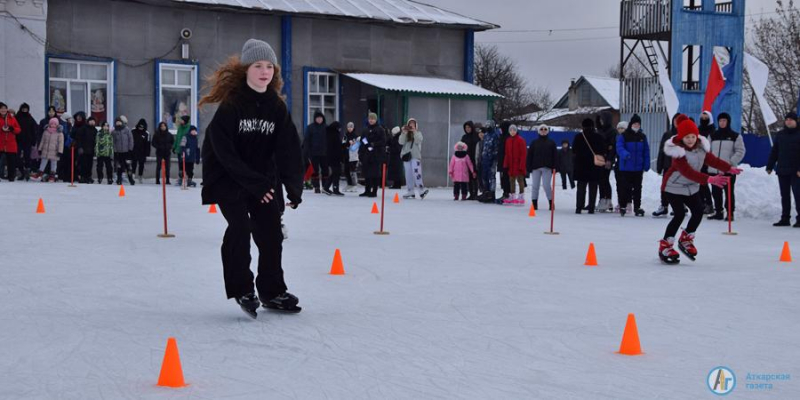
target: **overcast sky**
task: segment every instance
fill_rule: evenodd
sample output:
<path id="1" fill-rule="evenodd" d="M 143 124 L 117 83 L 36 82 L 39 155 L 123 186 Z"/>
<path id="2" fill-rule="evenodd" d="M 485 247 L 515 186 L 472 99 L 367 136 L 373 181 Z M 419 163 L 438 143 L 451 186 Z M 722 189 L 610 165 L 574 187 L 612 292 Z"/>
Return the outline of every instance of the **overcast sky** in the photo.
<path id="1" fill-rule="evenodd" d="M 518 62 L 521 71 L 532 86 L 545 86 L 556 99 L 566 92 L 571 78 L 576 78 L 582 75 L 603 75 L 609 67 L 618 63 L 620 55 L 620 44 L 618 33 L 620 0 L 418 0 L 424 3 L 433 5 L 471 17 L 500 25 L 500 30 L 540 30 L 582 28 L 615 27 L 610 29 L 540 33 L 476 33 L 475 43 L 501 42 L 496 44 L 501 53 L 514 57 Z M 776 0 L 746 0 L 747 21 L 763 16 L 754 14 L 775 12 Z"/>

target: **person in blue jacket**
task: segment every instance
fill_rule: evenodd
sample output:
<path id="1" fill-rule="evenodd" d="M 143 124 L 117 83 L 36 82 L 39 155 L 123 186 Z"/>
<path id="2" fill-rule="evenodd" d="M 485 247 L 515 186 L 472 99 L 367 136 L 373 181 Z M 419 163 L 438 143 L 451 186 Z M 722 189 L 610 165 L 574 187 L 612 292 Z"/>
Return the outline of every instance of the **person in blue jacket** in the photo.
<path id="1" fill-rule="evenodd" d="M 646 135 L 641 131 L 641 118 L 635 114 L 631 118 L 627 129 L 617 137 L 616 146 L 620 174 L 616 175 L 620 181 L 621 190 L 620 195 L 620 215 L 625 216 L 627 204 L 632 201 L 634 211 L 636 216 L 644 216 L 644 211 L 641 207 L 641 201 L 643 172 L 650 170 L 650 161 L 649 157 L 650 151 Z"/>
<path id="2" fill-rule="evenodd" d="M 500 138 L 494 121 L 487 121 L 484 131 L 485 131 L 483 139 L 480 166 L 480 174 L 481 184 L 485 191 L 478 197 L 480 202 L 491 203 L 495 202 L 496 181 L 498 152 Z"/>

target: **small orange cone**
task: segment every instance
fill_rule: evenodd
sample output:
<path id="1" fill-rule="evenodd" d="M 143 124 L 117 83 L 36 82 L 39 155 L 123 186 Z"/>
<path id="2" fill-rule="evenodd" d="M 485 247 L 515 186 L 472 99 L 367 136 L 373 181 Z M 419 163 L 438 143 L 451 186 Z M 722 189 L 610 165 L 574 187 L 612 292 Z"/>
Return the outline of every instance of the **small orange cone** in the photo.
<path id="1" fill-rule="evenodd" d="M 340 250 L 336 248 L 333 261 L 330 272 L 331 275 L 345 275 L 345 273 L 341 256 Z"/>
<path id="2" fill-rule="evenodd" d="M 634 314 L 630 313 L 628 316 L 622 340 L 619 351 L 620 354 L 627 355 L 639 355 L 643 354 L 641 348 Z"/>
<path id="3" fill-rule="evenodd" d="M 536 215 L 536 211 L 534 206 L 532 204 L 529 213 L 529 217 L 535 217 Z"/>
<path id="4" fill-rule="evenodd" d="M 586 267 L 587 266 L 596 266 L 598 265 L 596 256 L 595 247 L 593 243 L 590 243 L 585 262 Z"/>
<path id="5" fill-rule="evenodd" d="M 168 338 L 167 346 L 162 364 L 161 370 L 157 385 L 176 388 L 186 386 L 183 375 L 177 344 L 175 338 Z"/>
<path id="6" fill-rule="evenodd" d="M 124 185 L 121 185 L 120 188 L 119 193 L 119 197 L 125 197 L 125 194 Z"/>
<path id="7" fill-rule="evenodd" d="M 373 205 L 372 209 L 371 214 L 379 214 L 379 210 L 376 202 L 374 202 Z"/>
<path id="8" fill-rule="evenodd" d="M 209 208 L 208 213 L 213 214 L 217 213 L 216 205 L 215 204 L 211 204 Z"/>
<path id="9" fill-rule="evenodd" d="M 400 203 L 400 200 L 399 195 L 400 194 L 396 193 L 394 199 L 393 198 L 393 203 Z"/>
<path id="10" fill-rule="evenodd" d="M 43 214 L 45 213 L 45 209 L 44 204 L 42 198 L 39 198 L 38 203 L 38 205 L 36 211 L 37 214 Z"/>
<path id="11" fill-rule="evenodd" d="M 781 262 L 792 262 L 792 258 L 790 249 L 789 244 L 788 242 L 784 242 L 784 244 L 780 259 Z"/>

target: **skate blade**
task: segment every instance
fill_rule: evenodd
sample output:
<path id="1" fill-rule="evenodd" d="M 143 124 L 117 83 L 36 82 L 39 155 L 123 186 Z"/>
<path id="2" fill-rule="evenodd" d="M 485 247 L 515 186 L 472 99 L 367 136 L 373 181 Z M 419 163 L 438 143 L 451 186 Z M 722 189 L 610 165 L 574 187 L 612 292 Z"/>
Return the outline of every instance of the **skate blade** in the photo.
<path id="1" fill-rule="evenodd" d="M 256 310 L 251 310 L 244 307 L 241 307 L 242 311 L 249 316 L 249 317 L 253 319 L 257 319 L 257 314 Z"/>
<path id="2" fill-rule="evenodd" d="M 696 261 L 696 257 L 694 256 L 693 256 L 687 252 L 685 250 L 682 246 L 678 246 L 679 250 L 688 258 L 692 261 Z"/>
<path id="3" fill-rule="evenodd" d="M 302 311 L 302 308 L 298 306 L 289 307 L 287 308 L 283 308 L 272 305 L 262 304 L 262 307 L 268 310 L 276 312 L 283 313 L 296 314 Z"/>

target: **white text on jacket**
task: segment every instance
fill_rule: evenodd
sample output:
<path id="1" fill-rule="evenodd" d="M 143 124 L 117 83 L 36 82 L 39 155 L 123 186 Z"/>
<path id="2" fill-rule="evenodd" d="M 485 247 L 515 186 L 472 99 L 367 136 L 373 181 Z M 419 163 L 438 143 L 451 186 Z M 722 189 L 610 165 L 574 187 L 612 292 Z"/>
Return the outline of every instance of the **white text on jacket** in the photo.
<path id="1" fill-rule="evenodd" d="M 247 134 L 258 133 L 268 135 L 274 133 L 275 124 L 269 121 L 255 118 L 251 119 L 244 119 L 240 120 L 239 129 L 239 134 Z"/>

